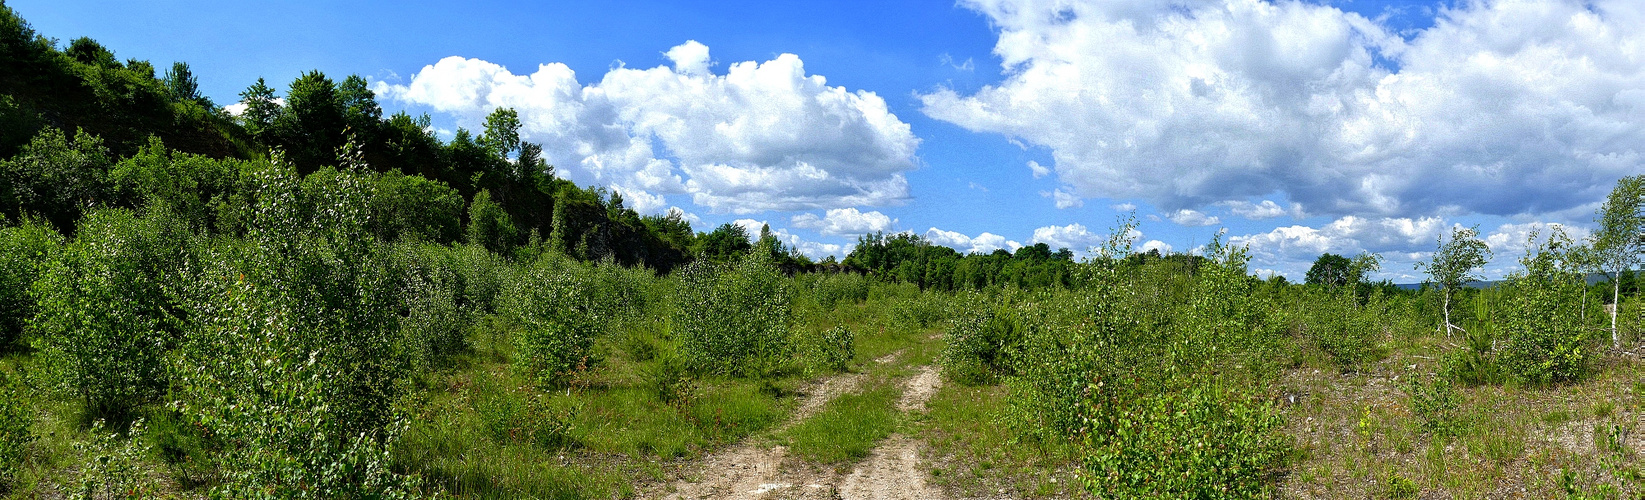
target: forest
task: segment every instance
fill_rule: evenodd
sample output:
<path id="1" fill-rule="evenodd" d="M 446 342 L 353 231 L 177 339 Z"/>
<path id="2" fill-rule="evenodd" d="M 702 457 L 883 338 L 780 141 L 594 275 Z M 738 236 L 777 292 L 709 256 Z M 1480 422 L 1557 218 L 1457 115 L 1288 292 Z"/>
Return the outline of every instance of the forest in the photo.
<path id="1" fill-rule="evenodd" d="M 769 234 L 729 224 L 698 233 L 679 211 L 641 216 L 614 191 L 567 181 L 521 135 L 519 113 L 498 108 L 478 131 L 437 138 L 427 116 L 385 115 L 365 78 L 306 73 L 279 90 L 260 80 L 247 86 L 237 115 L 202 96 L 192 67 L 120 58 L 89 37 L 62 43 L 39 33 L 0 1 L 0 491 L 8 498 L 883 498 L 872 487 L 895 483 L 917 498 L 1642 498 L 1645 494 L 1645 365 L 1640 334 L 1645 318 L 1634 271 L 1645 257 L 1645 175 L 1621 179 L 1595 215 L 1593 237 L 1576 239 L 1557 228 L 1531 235 L 1516 271 L 1489 287 L 1477 286 L 1493 253 L 1475 228 L 1453 227 L 1419 268 L 1429 279 L 1414 290 L 1368 279 L 1384 264 L 1378 255 L 1321 255 L 1302 283 L 1251 275 L 1247 250 L 1217 236 L 1198 254 L 1138 252 L 1131 237 L 1135 216 L 1113 221 L 1107 242 L 1083 258 L 1045 244 L 966 255 L 909 233 L 864 235 L 843 259 L 816 262 Z M 726 469 L 737 460 L 767 461 L 769 468 Z"/>

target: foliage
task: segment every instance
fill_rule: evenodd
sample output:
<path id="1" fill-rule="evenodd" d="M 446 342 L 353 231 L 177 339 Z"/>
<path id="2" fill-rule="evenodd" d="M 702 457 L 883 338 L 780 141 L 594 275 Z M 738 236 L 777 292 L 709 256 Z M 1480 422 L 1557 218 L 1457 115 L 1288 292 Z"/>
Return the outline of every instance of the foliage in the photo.
<path id="1" fill-rule="evenodd" d="M 191 235 L 170 212 L 157 208 L 144 218 L 124 209 L 94 211 L 81 225 L 80 234 L 52 260 L 32 289 L 39 308 L 32 325 L 39 334 L 35 345 L 50 361 L 59 384 L 80 398 L 94 416 L 119 417 L 140 404 L 157 399 L 167 387 L 166 357 L 179 329 L 175 284 L 163 277 L 177 275 L 187 264 Z"/>
<path id="2" fill-rule="evenodd" d="M 868 298 L 869 281 L 860 274 L 845 272 L 847 273 L 820 273 L 812 283 L 812 292 L 818 304 L 826 310 L 832 310 L 840 304 L 859 304 Z"/>
<path id="3" fill-rule="evenodd" d="M 788 285 L 766 254 L 753 253 L 728 266 L 720 266 L 704 261 L 691 264 L 681 271 L 674 336 L 678 341 L 681 354 L 694 371 L 730 375 L 761 375 L 789 352 L 788 336 L 790 315 Z"/>
<path id="4" fill-rule="evenodd" d="M 1511 373 L 1525 382 L 1542 384 L 1575 380 L 1583 376 L 1595 354 L 1595 335 L 1581 323 L 1581 298 L 1585 288 L 1580 264 L 1572 260 L 1572 242 L 1558 229 L 1541 242 L 1534 231 L 1529 237 L 1527 255 L 1520 260 L 1523 270 L 1510 275 L 1504 285 L 1507 295 L 1496 327 L 1503 341 L 1502 362 Z"/>
<path id="5" fill-rule="evenodd" d="M 1305 331 L 1310 338 L 1342 368 L 1350 369 L 1375 356 L 1377 338 L 1382 331 L 1378 320 L 1384 314 L 1370 308 L 1370 304 L 1362 306 L 1352 293 L 1327 291 L 1310 293 L 1306 300 L 1307 306 Z"/>
<path id="6" fill-rule="evenodd" d="M 12 376 L 0 375 L 0 492 L 5 492 L 9 490 L 23 463 L 27 446 L 36 439 L 31 430 L 35 417 L 33 410 L 23 398 L 19 389 L 21 384 Z"/>
<path id="7" fill-rule="evenodd" d="M 153 496 L 156 492 L 153 484 L 148 484 L 138 464 L 145 453 L 139 438 L 145 431 L 144 423 L 140 420 L 131 423 L 124 439 L 116 433 L 106 430 L 103 421 L 95 422 L 91 430 L 94 439 L 88 443 L 75 443 L 75 451 L 85 460 L 79 480 L 68 492 L 68 498 L 75 500 L 97 500 Z"/>
<path id="8" fill-rule="evenodd" d="M 1597 220 L 1600 227 L 1594 238 L 1592 247 L 1595 266 L 1610 276 L 1612 283 L 1612 304 L 1619 304 L 1621 289 L 1621 274 L 1638 265 L 1645 256 L 1645 212 L 1645 174 L 1621 178 L 1599 210 Z M 1613 347 L 1620 347 L 1621 340 L 1618 328 L 1618 311 L 1613 308 L 1611 316 L 1612 339 Z"/>
<path id="9" fill-rule="evenodd" d="M 1096 401 L 1097 405 L 1118 405 L 1098 410 L 1114 416 L 1086 436 L 1087 453 L 1082 467 L 1087 488 L 1108 498 L 1268 498 L 1273 494 L 1273 479 L 1288 463 L 1290 448 L 1289 440 L 1276 432 L 1284 422 L 1279 410 L 1271 402 L 1261 401 L 1208 380 L 1194 380 L 1182 389 L 1128 401 Z"/>
<path id="10" fill-rule="evenodd" d="M 475 195 L 469 206 L 467 242 L 474 245 L 481 245 L 492 252 L 507 255 L 518 239 L 517 228 L 507 214 L 500 206 L 493 202 L 488 191 L 483 190 Z"/>
<path id="11" fill-rule="evenodd" d="M 1329 253 L 1325 253 L 1316 260 L 1305 275 L 1305 283 L 1312 285 L 1322 285 L 1330 287 L 1336 287 L 1349 284 L 1349 261 L 1346 257 Z"/>
<path id="12" fill-rule="evenodd" d="M 815 336 L 805 354 L 816 365 L 835 371 L 845 371 L 855 356 L 855 336 L 850 328 L 842 325 L 831 328 Z"/>
<path id="13" fill-rule="evenodd" d="M 1415 378 L 1411 379 L 1403 388 L 1409 398 L 1412 412 L 1418 419 L 1423 430 L 1437 437 L 1455 437 L 1461 430 L 1463 423 L 1460 409 L 1463 403 L 1462 396 L 1456 392 L 1450 381 L 1442 377 L 1434 377 L 1426 381 Z"/>
<path id="14" fill-rule="evenodd" d="M 503 299 L 503 309 L 521 328 L 515 339 L 515 363 L 543 385 L 557 385 L 577 371 L 590 366 L 590 350 L 594 340 L 602 331 L 603 320 L 591 294 L 594 284 L 585 274 L 575 270 L 562 258 L 551 255 L 539 261 L 516 279 Z"/>
<path id="15" fill-rule="evenodd" d="M 267 163 L 251 173 L 257 190 L 246 243 L 212 246 L 198 275 L 188 279 L 191 323 L 173 368 L 179 388 L 176 409 L 222 448 L 212 457 L 224 478 L 213 494 L 225 497 L 346 498 L 399 498 L 415 490 L 416 480 L 390 471 L 385 457 L 400 432 L 391 406 L 401 392 L 408 365 L 401 349 L 397 312 L 401 287 L 395 286 L 392 262 L 370 234 L 366 224 L 368 185 L 360 172 L 342 172 L 327 182 L 299 183 L 288 166 Z"/>
<path id="16" fill-rule="evenodd" d="M 18 155 L 0 162 L 0 212 L 14 218 L 27 214 L 40 215 L 62 231 L 70 233 L 85 207 L 106 202 L 111 155 L 100 139 L 79 129 L 72 139 L 56 128 L 46 128 L 31 140 Z"/>
<path id="17" fill-rule="evenodd" d="M 55 253 L 61 244 L 61 238 L 57 232 L 37 219 L 25 219 L 21 225 L 6 227 L 4 220 L 0 218 L 0 352 L 14 348 L 22 336 L 26 325 L 35 313 L 35 303 L 30 291 L 32 285 L 55 257 Z"/>
<path id="18" fill-rule="evenodd" d="M 1487 244 L 1478 237 L 1479 233 L 1477 228 L 1465 228 L 1453 227 L 1448 239 L 1443 235 L 1439 238 L 1436 251 L 1430 261 L 1416 263 L 1416 269 L 1426 271 L 1433 283 L 1441 287 L 1441 310 L 1447 335 L 1456 328 L 1450 319 L 1451 299 L 1457 289 L 1469 282 L 1484 279 L 1477 271 L 1491 258 L 1491 252 Z"/>

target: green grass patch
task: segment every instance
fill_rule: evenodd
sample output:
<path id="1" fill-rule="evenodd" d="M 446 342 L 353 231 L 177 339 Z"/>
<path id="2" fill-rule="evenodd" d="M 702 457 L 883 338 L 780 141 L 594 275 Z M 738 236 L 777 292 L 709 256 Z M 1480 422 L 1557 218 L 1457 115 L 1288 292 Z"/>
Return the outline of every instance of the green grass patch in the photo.
<path id="1" fill-rule="evenodd" d="M 825 463 L 843 463 L 859 460 L 867 456 L 879 442 L 897 429 L 899 414 L 894 405 L 901 395 L 900 386 L 888 383 L 879 383 L 862 392 L 841 395 L 824 405 L 817 414 L 787 430 L 785 437 L 792 452 L 809 460 Z"/>

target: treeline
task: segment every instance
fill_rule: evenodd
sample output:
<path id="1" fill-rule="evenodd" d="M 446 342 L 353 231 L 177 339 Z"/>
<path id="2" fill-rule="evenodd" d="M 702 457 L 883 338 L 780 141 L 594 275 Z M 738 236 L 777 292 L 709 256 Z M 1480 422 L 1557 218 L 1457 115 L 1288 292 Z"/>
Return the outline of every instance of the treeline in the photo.
<path id="1" fill-rule="evenodd" d="M 1068 287 L 1075 283 L 1075 259 L 1072 251 L 1063 248 L 1053 252 L 1044 242 L 1018 248 L 1014 253 L 1001 249 L 988 253 L 961 254 L 952 248 L 934 244 L 919 235 L 908 233 L 874 233 L 859 237 L 854 248 L 840 264 L 845 269 L 868 273 L 879 278 L 918 285 L 923 289 L 950 291 L 980 289 L 997 286 L 1038 287 Z"/>
<path id="2" fill-rule="evenodd" d="M 26 216 L 43 217 L 69 235 L 86 206 L 137 207 L 154 200 L 165 200 L 208 231 L 236 234 L 234 205 L 244 205 L 244 171 L 254 162 L 289 164 L 299 176 L 321 175 L 348 162 L 379 175 L 374 183 L 385 237 L 412 237 L 435 243 L 450 243 L 474 237 L 496 252 L 508 254 L 521 247 L 551 248 L 586 261 L 607 259 L 666 272 L 703 253 L 724 261 L 731 250 L 707 234 L 697 235 L 679 213 L 643 217 L 628 207 L 620 194 L 598 187 L 581 187 L 558 176 L 541 157 L 541 146 L 521 140 L 519 115 L 511 109 L 496 109 L 478 134 L 460 129 L 449 142 L 434 136 L 428 116 L 385 115 L 366 79 L 353 75 L 339 82 L 315 70 L 292 81 L 283 96 L 261 79 L 241 94 L 244 109 L 232 116 L 199 93 L 197 78 L 185 62 L 157 75 L 153 63 L 134 59 L 120 62 L 111 50 L 86 37 L 62 47 L 36 31 L 0 1 L 0 158 L 10 158 L 0 165 L 0 213 L 14 221 Z M 812 264 L 773 240 L 766 245 L 794 266 L 808 268 Z"/>

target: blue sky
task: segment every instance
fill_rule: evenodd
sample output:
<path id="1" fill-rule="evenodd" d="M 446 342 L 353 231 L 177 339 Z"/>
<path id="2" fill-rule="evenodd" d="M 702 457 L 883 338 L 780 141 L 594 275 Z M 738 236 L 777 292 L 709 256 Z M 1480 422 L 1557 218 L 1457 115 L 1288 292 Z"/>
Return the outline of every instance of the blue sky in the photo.
<path id="1" fill-rule="evenodd" d="M 1299 278 L 1319 253 L 1379 252 L 1387 258 L 1384 277 L 1407 282 L 1439 233 L 1456 224 L 1480 226 L 1498 255 L 1487 274 L 1510 272 L 1528 231 L 1558 224 L 1582 236 L 1602 195 L 1619 176 L 1641 173 L 1637 152 L 1645 135 L 1645 58 L 1616 48 L 1639 42 L 1637 2 L 1540 0 L 1462 2 L 1341 0 L 1294 2 L 1246 0 L 989 0 L 902 2 L 338 2 L 102 2 L 10 0 L 11 5 L 41 33 L 64 40 L 90 35 L 126 58 L 190 62 L 208 95 L 222 105 L 261 76 L 280 89 L 304 70 L 319 69 L 336 78 L 357 73 L 379 83 L 385 110 L 430 113 L 438 130 L 469 127 L 499 103 L 522 110 L 528 139 L 548 144 L 557 166 L 577 181 L 617 188 L 651 212 L 677 207 L 696 217 L 699 231 L 736 220 L 766 222 L 808 253 L 841 255 L 862 230 L 911 231 L 964 250 L 1040 242 L 1081 249 L 1100 240 L 1119 214 L 1134 208 L 1141 220 L 1139 244 L 1190 252 L 1225 227 L 1227 237 L 1252 248 L 1253 268 Z M 745 61 L 769 70 L 738 80 L 732 69 Z M 715 125 L 746 122 L 715 135 Z"/>

